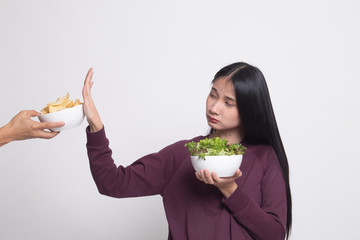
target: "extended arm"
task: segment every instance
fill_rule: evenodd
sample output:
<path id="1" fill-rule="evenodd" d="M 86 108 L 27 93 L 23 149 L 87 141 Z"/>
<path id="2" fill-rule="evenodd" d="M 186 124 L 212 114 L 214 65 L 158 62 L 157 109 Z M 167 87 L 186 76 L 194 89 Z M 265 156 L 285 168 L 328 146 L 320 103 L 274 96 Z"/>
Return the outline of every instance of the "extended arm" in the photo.
<path id="1" fill-rule="evenodd" d="M 34 110 L 23 110 L 16 115 L 8 124 L 0 128 L 0 147 L 10 142 L 17 140 L 22 140 L 34 138 L 42 138 L 49 139 L 54 137 L 60 133 L 58 132 L 51 132 L 44 130 L 46 129 L 63 126 L 65 124 L 62 122 L 51 122 L 43 123 L 32 120 L 31 117 L 34 117 L 40 115 L 40 113 Z"/>
<path id="2" fill-rule="evenodd" d="M 112 157 L 112 152 L 109 146 L 109 142 L 105 135 L 105 129 L 103 128 L 99 131 L 91 133 L 87 127 L 87 148 L 91 172 L 94 180 L 100 193 L 108 196 L 120 198 L 129 197 L 145 196 L 157 194 L 161 194 L 176 168 L 175 159 L 177 157 L 174 150 L 178 144 L 183 146 L 183 143 L 176 143 L 169 146 L 156 153 L 147 155 L 139 159 L 127 167 L 121 166 L 116 166 Z"/>
<path id="3" fill-rule="evenodd" d="M 87 129 L 87 147 L 91 173 L 100 193 L 108 196 L 117 197 L 130 197 L 160 194 L 171 171 L 171 167 L 166 165 L 171 162 L 172 152 L 170 148 L 166 148 L 155 154 L 150 154 L 136 161 L 129 166 L 125 167 L 121 165 L 117 167 L 114 162 L 111 149 L 109 147 L 109 142 L 105 135 L 105 130 L 91 95 L 93 70 L 90 69 L 86 77 L 83 88 L 84 110 L 89 126 Z"/>

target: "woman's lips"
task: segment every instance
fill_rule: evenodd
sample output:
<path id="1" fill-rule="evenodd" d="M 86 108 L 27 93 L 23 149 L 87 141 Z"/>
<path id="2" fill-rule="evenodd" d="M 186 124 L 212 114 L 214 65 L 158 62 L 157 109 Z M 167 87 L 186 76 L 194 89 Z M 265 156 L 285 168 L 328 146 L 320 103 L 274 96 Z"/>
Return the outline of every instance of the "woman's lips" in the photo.
<path id="1" fill-rule="evenodd" d="M 217 123 L 220 122 L 216 119 L 209 116 L 208 115 L 208 120 L 213 123 Z"/>

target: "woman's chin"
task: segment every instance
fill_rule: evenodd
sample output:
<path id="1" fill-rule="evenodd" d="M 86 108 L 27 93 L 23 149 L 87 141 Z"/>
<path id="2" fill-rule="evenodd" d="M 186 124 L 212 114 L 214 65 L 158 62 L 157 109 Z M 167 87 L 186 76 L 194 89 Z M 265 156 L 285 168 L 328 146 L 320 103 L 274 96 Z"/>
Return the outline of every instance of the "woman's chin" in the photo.
<path id="1" fill-rule="evenodd" d="M 215 123 L 208 122 L 208 126 L 213 129 L 216 130 L 221 130 L 221 127 L 218 126 L 218 124 L 213 124 Z"/>

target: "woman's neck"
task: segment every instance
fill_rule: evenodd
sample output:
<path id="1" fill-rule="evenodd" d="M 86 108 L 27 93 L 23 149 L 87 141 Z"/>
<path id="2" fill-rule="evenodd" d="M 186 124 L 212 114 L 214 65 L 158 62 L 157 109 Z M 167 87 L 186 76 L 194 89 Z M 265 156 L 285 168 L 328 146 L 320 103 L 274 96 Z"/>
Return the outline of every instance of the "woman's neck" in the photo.
<path id="1" fill-rule="evenodd" d="M 242 141 L 245 137 L 244 131 L 242 129 L 236 128 L 238 129 L 224 130 L 215 130 L 215 132 L 210 135 L 211 138 L 215 137 L 219 137 L 223 139 L 225 139 L 230 143 L 238 143 Z"/>

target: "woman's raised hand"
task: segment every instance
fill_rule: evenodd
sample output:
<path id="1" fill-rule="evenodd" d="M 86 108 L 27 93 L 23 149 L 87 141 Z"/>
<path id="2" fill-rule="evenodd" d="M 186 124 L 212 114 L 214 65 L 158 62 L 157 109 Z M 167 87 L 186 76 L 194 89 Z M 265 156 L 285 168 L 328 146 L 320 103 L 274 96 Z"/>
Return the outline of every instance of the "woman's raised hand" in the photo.
<path id="1" fill-rule="evenodd" d="M 102 129 L 103 127 L 101 120 L 92 98 L 91 93 L 91 89 L 92 87 L 94 82 L 90 80 L 92 80 L 93 73 L 93 69 L 91 68 L 90 68 L 85 79 L 83 88 L 82 93 L 84 102 L 83 105 L 84 112 L 90 127 L 90 132 L 96 132 Z"/>

